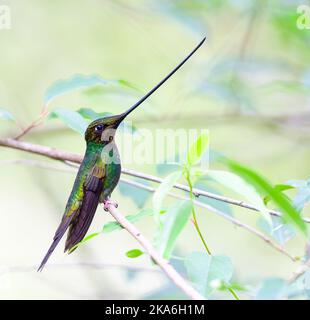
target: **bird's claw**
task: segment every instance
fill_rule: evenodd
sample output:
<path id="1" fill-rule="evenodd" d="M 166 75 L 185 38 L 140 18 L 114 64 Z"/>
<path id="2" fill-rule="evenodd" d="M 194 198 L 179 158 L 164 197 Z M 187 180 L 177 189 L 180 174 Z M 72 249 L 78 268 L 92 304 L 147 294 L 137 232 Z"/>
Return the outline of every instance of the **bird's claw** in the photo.
<path id="1" fill-rule="evenodd" d="M 118 207 L 118 204 L 117 203 L 113 201 L 108 199 L 109 200 L 104 200 L 103 202 L 104 206 L 104 210 L 107 211 L 109 210 L 109 206 L 112 205 L 116 208 Z"/>

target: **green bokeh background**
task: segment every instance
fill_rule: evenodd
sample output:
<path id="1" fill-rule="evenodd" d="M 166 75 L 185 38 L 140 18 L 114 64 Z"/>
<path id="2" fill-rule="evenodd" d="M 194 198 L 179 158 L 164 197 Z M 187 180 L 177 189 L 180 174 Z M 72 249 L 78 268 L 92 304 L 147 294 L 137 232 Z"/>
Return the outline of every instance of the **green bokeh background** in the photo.
<path id="1" fill-rule="evenodd" d="M 3 2 L 11 7 L 12 25 L 11 30 L 0 30 L 0 106 L 14 114 L 20 124 L 26 126 L 36 118 L 43 106 L 45 90 L 57 80 L 70 78 L 74 74 L 97 74 L 106 79 L 126 79 L 144 92 L 150 88 L 170 70 L 203 36 L 207 36 L 206 43 L 193 59 L 150 99 L 145 109 L 142 108 L 130 117 L 136 127 L 154 130 L 158 128 L 206 128 L 210 130 L 212 148 L 257 170 L 274 183 L 282 183 L 290 179 L 305 179 L 309 176 L 310 142 L 309 129 L 310 120 L 309 99 L 309 61 L 310 30 L 299 30 L 296 25 L 298 3 L 286 1 L 112 1 L 62 1 L 12 0 Z M 148 256 L 130 259 L 125 256 L 125 252 L 138 246 L 126 232 L 117 232 L 94 238 L 69 256 L 62 254 L 62 242 L 50 259 L 50 266 L 41 273 L 34 272 L 49 245 L 63 212 L 74 178 L 74 174 L 6 163 L 2 161 L 21 159 L 43 159 L 27 153 L 0 148 L 0 247 L 0 299 L 138 299 L 150 296 L 167 284 L 165 277 L 159 272 L 149 270 L 133 272 L 134 268 L 152 268 Z M 235 278 L 255 289 L 265 277 L 289 277 L 296 268 L 295 264 L 251 234 L 212 214 L 198 209 L 199 219 L 206 238 L 213 252 L 230 256 L 236 269 Z M 90 95 L 82 90 L 55 99 L 48 108 L 63 107 L 75 110 L 81 107 L 88 107 L 100 112 L 118 113 L 126 109 L 136 98 L 130 95 L 113 92 Z M 52 120 L 30 133 L 24 140 L 82 154 L 86 145 L 81 136 L 65 127 L 59 120 Z M 192 226 L 188 225 L 178 241 L 178 251 L 181 255 L 203 249 Z M 116 190 L 113 195 L 122 211 L 132 215 L 139 210 L 132 201 Z M 0 121 L 0 137 L 13 137 L 20 131 L 13 123 Z M 233 207 L 234 214 L 243 221 L 256 226 L 257 214 Z M 304 255 L 304 242 L 299 236 L 287 243 L 287 250 L 297 255 Z M 112 219 L 104 211 L 99 209 L 89 232 L 100 230 L 105 222 Z M 150 239 L 153 235 L 154 225 L 152 218 L 146 218 L 137 225 Z M 130 168 L 156 175 L 155 166 L 144 166 L 132 164 Z M 84 263 L 96 263 L 98 268 L 78 265 Z M 149 200 L 145 207 L 152 206 Z"/>

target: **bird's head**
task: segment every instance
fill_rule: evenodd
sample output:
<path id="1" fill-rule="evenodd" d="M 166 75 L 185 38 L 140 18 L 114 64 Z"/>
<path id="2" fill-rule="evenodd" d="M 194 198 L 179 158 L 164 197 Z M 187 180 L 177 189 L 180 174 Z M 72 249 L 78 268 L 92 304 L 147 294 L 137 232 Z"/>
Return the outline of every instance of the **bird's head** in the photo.
<path id="1" fill-rule="evenodd" d="M 95 120 L 89 124 L 85 133 L 85 140 L 88 142 L 93 142 L 101 144 L 107 144 L 113 141 L 115 133 L 118 127 L 122 121 L 123 121 L 127 114 L 123 112 L 123 114 L 112 116 L 105 117 Z"/>

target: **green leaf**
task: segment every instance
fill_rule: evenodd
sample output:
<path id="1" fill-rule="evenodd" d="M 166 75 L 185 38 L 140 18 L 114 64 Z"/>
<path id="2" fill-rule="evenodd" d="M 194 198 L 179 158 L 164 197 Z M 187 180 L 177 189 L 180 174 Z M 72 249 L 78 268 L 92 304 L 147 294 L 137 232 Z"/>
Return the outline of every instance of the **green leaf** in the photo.
<path id="1" fill-rule="evenodd" d="M 98 85 L 105 85 L 109 82 L 108 81 L 103 79 L 99 76 L 97 75 L 91 75 L 87 76 L 78 74 L 79 75 L 75 75 L 68 79 L 60 80 L 57 81 L 48 88 L 45 94 L 44 100 L 45 106 L 49 103 L 55 98 L 65 93 L 76 90 L 93 86 Z"/>
<path id="2" fill-rule="evenodd" d="M 130 215 L 126 216 L 126 219 L 133 223 L 137 222 L 138 221 L 147 216 L 149 216 L 153 215 L 153 210 L 151 209 L 142 209 L 138 214 L 134 215 Z M 121 225 L 117 222 L 116 221 L 112 221 L 107 223 L 103 226 L 102 233 L 109 233 L 116 230 L 120 230 L 123 229 Z"/>
<path id="3" fill-rule="evenodd" d="M 57 108 L 52 111 L 49 116 L 50 119 L 57 118 L 61 120 L 69 127 L 83 136 L 85 132 L 87 127 L 87 123 L 81 115 L 77 112 L 67 109 L 61 108 Z"/>
<path id="4" fill-rule="evenodd" d="M 162 218 L 163 222 L 157 237 L 156 238 L 157 247 L 159 252 L 165 259 L 169 260 L 177 239 L 187 223 L 191 215 L 192 207 L 192 201 L 182 201 L 169 208 L 165 214 Z"/>
<path id="5" fill-rule="evenodd" d="M 209 177 L 226 187 L 239 194 L 245 198 L 249 202 L 253 205 L 259 209 L 262 215 L 271 226 L 272 222 L 269 212 L 260 196 L 252 185 L 251 185 L 246 181 L 237 175 L 233 173 L 225 171 L 213 170 L 208 170 L 208 177 Z"/>
<path id="6" fill-rule="evenodd" d="M 294 186 L 287 184 L 278 184 L 274 186 L 274 189 L 280 192 L 286 191 L 287 190 L 294 189 Z M 265 196 L 263 200 L 264 200 L 265 205 L 267 205 L 270 200 L 271 200 L 269 196 Z"/>
<path id="7" fill-rule="evenodd" d="M 82 241 L 81 241 L 70 250 L 69 253 L 71 252 L 83 243 L 84 243 L 89 240 L 96 236 L 100 235 L 102 233 L 109 233 L 116 230 L 120 230 L 123 229 L 121 225 L 117 222 L 116 221 L 112 221 L 105 224 L 102 229 L 101 232 L 96 232 L 91 234 L 84 237 Z M 130 215 L 126 216 L 126 219 L 133 223 L 137 222 L 138 221 L 147 216 L 151 216 L 153 214 L 153 210 L 149 209 L 142 209 L 138 214 L 134 215 Z"/>
<path id="8" fill-rule="evenodd" d="M 307 228 L 305 223 L 297 210 L 296 210 L 287 197 L 273 187 L 267 180 L 257 173 L 249 168 L 248 168 L 230 160 L 226 160 L 226 162 L 233 171 L 245 179 L 249 183 L 253 185 L 258 191 L 269 196 L 272 201 L 276 204 L 281 211 L 283 215 L 285 221 L 294 225 L 305 235 L 307 235 Z"/>
<path id="9" fill-rule="evenodd" d="M 0 119 L 9 120 L 9 121 L 13 121 L 15 120 L 13 115 L 8 111 L 2 108 L 0 108 Z"/>
<path id="10" fill-rule="evenodd" d="M 213 280 L 212 282 L 211 280 L 210 286 L 215 289 L 221 291 L 225 291 L 231 289 L 231 290 L 242 291 L 247 291 L 247 288 L 243 285 L 239 283 L 235 282 L 229 283 L 225 283 L 224 281 L 220 280 Z"/>
<path id="11" fill-rule="evenodd" d="M 187 155 L 187 162 L 189 166 L 192 166 L 198 163 L 200 160 L 202 156 L 207 150 L 209 146 L 209 135 L 205 133 L 202 133 L 192 145 L 190 146 L 189 151 Z"/>
<path id="12" fill-rule="evenodd" d="M 296 229 L 290 224 L 283 223 L 283 219 L 279 217 L 272 217 L 273 222 L 272 226 L 266 223 L 265 219 L 261 219 L 261 217 L 257 220 L 257 224 L 265 233 L 270 235 L 272 237 L 278 242 L 283 245 L 288 241 L 293 238 L 296 234 Z"/>
<path id="13" fill-rule="evenodd" d="M 154 215 L 155 219 L 159 224 L 159 215 L 162 208 L 163 201 L 165 197 L 170 191 L 173 187 L 175 183 L 179 180 L 182 174 L 181 170 L 180 172 L 179 170 L 168 175 L 159 186 L 156 190 L 153 196 L 153 203 Z"/>
<path id="14" fill-rule="evenodd" d="M 140 88 L 134 84 L 128 81 L 123 79 L 118 79 L 120 80 L 116 80 L 116 82 L 117 84 L 126 88 L 128 88 L 132 89 L 136 91 L 142 92 L 141 88 Z"/>
<path id="15" fill-rule="evenodd" d="M 100 118 L 105 117 L 112 115 L 111 113 L 107 112 L 98 113 L 93 110 L 89 108 L 80 108 L 80 109 L 76 111 L 84 118 L 92 121 Z"/>
<path id="16" fill-rule="evenodd" d="M 143 252 L 139 249 L 133 249 L 131 250 L 130 250 L 126 252 L 126 256 L 129 258 L 135 258 L 140 256 L 144 254 L 144 252 Z"/>
<path id="17" fill-rule="evenodd" d="M 265 280 L 264 281 L 260 287 L 256 295 L 256 299 L 261 300 L 272 300 L 281 299 L 285 297 L 286 291 L 287 286 L 284 280 L 279 278 L 269 278 Z"/>
<path id="18" fill-rule="evenodd" d="M 211 256 L 205 253 L 197 252 L 192 252 L 186 257 L 185 264 L 187 270 L 188 276 L 195 286 L 198 291 L 207 298 L 213 293 L 216 288 L 214 286 L 215 281 L 221 281 L 219 282 L 229 283 L 232 277 L 233 273 L 233 266 L 229 257 L 225 256 Z"/>
<path id="19" fill-rule="evenodd" d="M 69 253 L 73 252 L 74 250 L 82 244 L 95 237 L 99 235 L 101 233 L 95 232 L 97 233 L 93 233 L 89 235 L 88 235 L 82 239 L 79 243 L 72 247 L 68 252 Z"/>

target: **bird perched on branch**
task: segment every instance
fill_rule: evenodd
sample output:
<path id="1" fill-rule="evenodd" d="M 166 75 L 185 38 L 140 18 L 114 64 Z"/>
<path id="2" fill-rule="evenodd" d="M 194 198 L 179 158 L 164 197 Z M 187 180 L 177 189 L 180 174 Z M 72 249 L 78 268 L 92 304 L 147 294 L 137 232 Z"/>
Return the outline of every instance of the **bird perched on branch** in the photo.
<path id="1" fill-rule="evenodd" d="M 186 58 L 180 63 L 162 80 L 152 89 L 130 108 L 125 112 L 119 115 L 100 118 L 90 123 L 85 133 L 86 147 L 86 151 L 82 162 L 80 166 L 60 224 L 56 231 L 51 245 L 40 265 L 37 271 L 41 271 L 52 253 L 66 231 L 68 230 L 67 239 L 65 245 L 65 251 L 71 252 L 75 249 L 77 244 L 83 239 L 87 232 L 93 219 L 96 210 L 99 203 L 103 203 L 106 211 L 111 204 L 117 205 L 110 201 L 110 195 L 118 183 L 121 172 L 121 167 L 119 154 L 114 141 L 115 132 L 122 121 L 163 84 L 198 50 L 205 40 L 205 37 Z"/>

